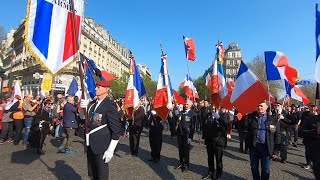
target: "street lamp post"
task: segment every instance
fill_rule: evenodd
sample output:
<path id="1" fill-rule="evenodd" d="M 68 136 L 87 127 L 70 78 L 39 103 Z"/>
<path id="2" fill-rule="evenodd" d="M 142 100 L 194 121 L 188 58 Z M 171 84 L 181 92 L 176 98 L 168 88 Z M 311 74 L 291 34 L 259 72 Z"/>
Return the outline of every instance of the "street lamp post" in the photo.
<path id="1" fill-rule="evenodd" d="M 39 80 L 41 77 L 40 73 L 36 72 L 33 74 L 34 79 Z M 40 90 L 41 84 L 40 81 L 37 89 L 37 95 L 40 95 Z"/>

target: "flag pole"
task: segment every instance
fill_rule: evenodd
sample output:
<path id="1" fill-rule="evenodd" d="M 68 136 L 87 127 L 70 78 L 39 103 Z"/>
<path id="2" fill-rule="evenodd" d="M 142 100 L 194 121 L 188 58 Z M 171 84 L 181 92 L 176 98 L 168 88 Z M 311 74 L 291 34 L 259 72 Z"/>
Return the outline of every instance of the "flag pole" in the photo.
<path id="1" fill-rule="evenodd" d="M 84 81 L 83 70 L 81 64 L 81 58 L 78 57 L 81 56 L 79 48 L 79 44 L 77 40 L 78 40 L 77 37 L 81 35 L 81 31 L 79 35 L 77 30 L 76 32 L 75 10 L 74 7 L 74 0 L 71 0 L 72 12 L 73 28 L 74 26 L 73 31 L 72 36 L 73 34 L 73 38 L 77 43 L 76 42 L 77 53 L 78 51 L 76 58 L 76 62 L 78 62 L 79 68 L 79 73 L 81 89 L 81 99 L 85 99 L 84 92 L 84 84 L 83 79 Z M 82 108 L 83 112 L 84 110 L 85 124 L 85 133 L 87 134 L 89 133 L 88 128 L 88 115 L 86 109 L 87 108 Z M 82 23 L 84 20 L 84 7 L 83 5 L 82 16 Z"/>
<path id="2" fill-rule="evenodd" d="M 267 79 L 267 85 L 268 93 L 268 97 L 270 112 L 271 110 L 271 103 L 270 90 L 269 82 Z"/>
<path id="3" fill-rule="evenodd" d="M 318 101 L 320 97 L 319 90 L 319 84 L 320 83 L 316 82 L 316 90 L 315 95 L 314 104 L 317 105 L 317 99 Z"/>

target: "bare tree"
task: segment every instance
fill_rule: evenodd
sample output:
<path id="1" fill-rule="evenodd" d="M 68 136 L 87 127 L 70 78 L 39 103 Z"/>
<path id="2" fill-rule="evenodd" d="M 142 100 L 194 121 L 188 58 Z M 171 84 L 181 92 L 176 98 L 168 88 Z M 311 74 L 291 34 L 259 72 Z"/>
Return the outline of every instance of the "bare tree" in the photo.
<path id="1" fill-rule="evenodd" d="M 6 37 L 6 32 L 4 27 L 2 26 L 0 26 L 0 41 L 4 40 Z"/>

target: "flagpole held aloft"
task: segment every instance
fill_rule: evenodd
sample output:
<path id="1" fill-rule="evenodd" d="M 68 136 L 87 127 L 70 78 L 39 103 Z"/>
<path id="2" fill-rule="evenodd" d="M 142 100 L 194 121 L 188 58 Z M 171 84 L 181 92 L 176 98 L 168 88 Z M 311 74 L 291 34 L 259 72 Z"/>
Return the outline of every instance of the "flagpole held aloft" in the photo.
<path id="1" fill-rule="evenodd" d="M 76 56 L 76 62 L 78 62 L 80 82 L 81 90 L 81 96 L 80 100 L 85 99 L 84 92 L 84 81 L 83 83 L 84 78 L 83 74 L 83 70 L 81 66 L 81 58 L 78 57 L 81 56 L 79 49 L 79 42 L 77 42 L 76 45 L 77 50 L 78 54 L 78 56 Z M 79 34 L 78 33 L 76 30 L 76 22 L 75 15 L 74 0 L 71 0 L 72 12 L 73 29 L 73 33 L 72 33 L 74 41 L 75 40 L 77 40 L 76 37 L 78 37 Z M 85 108 L 82 108 L 83 112 L 84 112 L 85 122 L 85 133 L 87 134 L 89 133 L 88 126 L 88 116 L 87 112 Z M 84 10 L 83 8 L 82 17 L 82 21 L 84 21 Z M 81 33 L 80 34 L 81 36 Z M 80 40 L 80 37 L 79 38 Z"/>

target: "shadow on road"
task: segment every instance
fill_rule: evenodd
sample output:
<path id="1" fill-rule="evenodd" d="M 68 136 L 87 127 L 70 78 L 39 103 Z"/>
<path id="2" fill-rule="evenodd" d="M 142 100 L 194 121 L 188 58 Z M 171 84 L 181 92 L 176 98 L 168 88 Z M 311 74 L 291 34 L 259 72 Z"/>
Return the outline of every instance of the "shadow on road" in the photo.
<path id="1" fill-rule="evenodd" d="M 55 161 L 55 167 L 53 168 L 49 167 L 42 159 L 40 159 L 42 163 L 46 166 L 48 170 L 52 172 L 56 177 L 57 179 L 62 180 L 70 180 L 68 179 L 76 180 L 80 180 L 82 179 L 80 175 L 70 166 L 67 164 L 66 164 L 64 160 L 59 160 Z"/>
<path id="2" fill-rule="evenodd" d="M 36 150 L 34 149 L 28 148 L 22 151 L 12 152 L 11 157 L 11 163 L 24 164 L 29 164 L 36 160 L 40 158 L 40 155 L 36 154 Z"/>
<path id="3" fill-rule="evenodd" d="M 175 167 L 179 165 L 180 163 L 178 159 L 176 158 L 172 158 L 162 155 L 161 156 L 160 162 L 157 163 L 148 161 L 148 157 L 150 157 L 151 156 L 150 151 L 148 151 L 139 147 L 139 157 L 145 164 L 149 165 L 152 170 L 162 179 L 176 179 L 176 177 L 170 172 L 169 167 Z M 202 177 L 206 175 L 208 171 L 208 167 L 202 165 L 198 165 L 190 163 L 190 168 L 189 170 L 194 173 L 201 175 Z M 130 155 L 130 148 L 128 145 L 124 144 L 118 144 L 116 151 L 118 151 L 119 150 L 127 153 L 126 154 L 126 155 Z M 227 179 L 242 179 L 232 174 L 223 171 L 222 178 Z M 227 155 L 237 159 L 247 161 L 246 159 L 243 159 L 235 156 L 229 153 Z M 179 172 L 181 170 L 180 169 L 178 170 L 173 170 Z M 170 144 L 174 145 L 172 142 L 168 144 Z M 114 153 L 117 154 L 116 152 Z"/>

